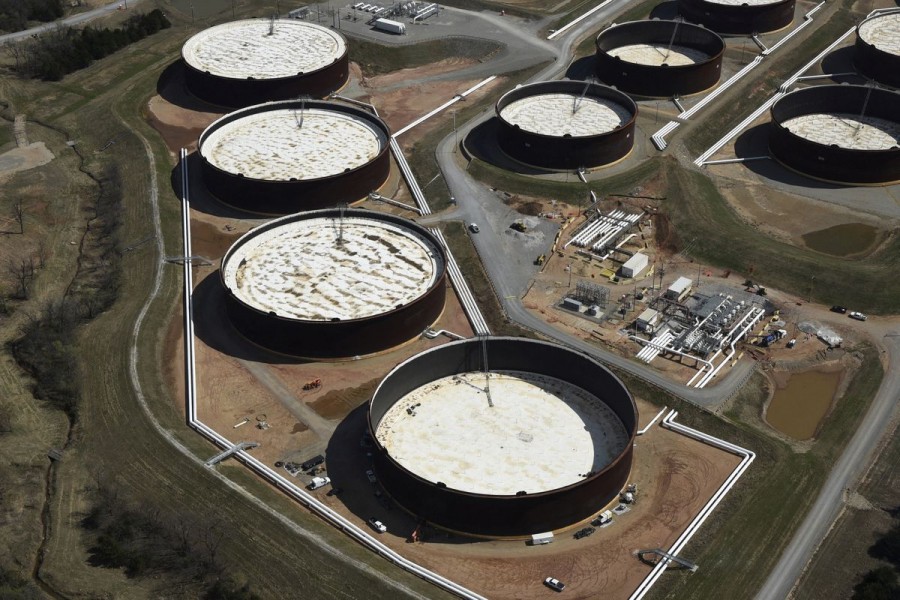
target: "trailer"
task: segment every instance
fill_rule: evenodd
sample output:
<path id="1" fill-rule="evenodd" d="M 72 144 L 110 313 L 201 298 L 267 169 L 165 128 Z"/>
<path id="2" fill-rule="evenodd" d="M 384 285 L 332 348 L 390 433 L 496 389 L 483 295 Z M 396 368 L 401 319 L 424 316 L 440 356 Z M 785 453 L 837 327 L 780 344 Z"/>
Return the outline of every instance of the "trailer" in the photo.
<path id="1" fill-rule="evenodd" d="M 406 31 L 406 27 L 404 23 L 399 22 L 387 19 L 379 18 L 374 21 L 373 25 L 376 30 L 378 30 L 399 35 L 405 35 Z"/>
<path id="2" fill-rule="evenodd" d="M 535 546 L 548 544 L 553 542 L 554 537 L 553 532 L 545 532 L 531 535 L 531 545 Z"/>

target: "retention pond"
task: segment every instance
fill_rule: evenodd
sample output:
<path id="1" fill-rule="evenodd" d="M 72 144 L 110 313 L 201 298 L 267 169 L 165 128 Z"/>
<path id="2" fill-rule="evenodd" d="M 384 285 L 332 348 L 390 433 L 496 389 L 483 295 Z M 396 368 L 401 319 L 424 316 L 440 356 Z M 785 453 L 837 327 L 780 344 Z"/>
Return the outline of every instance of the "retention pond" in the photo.
<path id="1" fill-rule="evenodd" d="M 820 423 L 827 413 L 837 390 L 843 371 L 808 371 L 790 375 L 785 386 L 777 388 L 766 412 L 766 420 L 772 427 L 797 440 L 805 440 L 813 437 Z"/>

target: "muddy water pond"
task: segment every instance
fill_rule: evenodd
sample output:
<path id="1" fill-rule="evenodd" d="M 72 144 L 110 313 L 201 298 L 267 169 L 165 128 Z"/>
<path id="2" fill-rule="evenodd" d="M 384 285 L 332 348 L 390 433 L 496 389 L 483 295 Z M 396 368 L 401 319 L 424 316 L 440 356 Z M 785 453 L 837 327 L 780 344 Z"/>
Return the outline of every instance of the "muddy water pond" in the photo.
<path id="1" fill-rule="evenodd" d="M 815 251 L 842 257 L 863 253 L 874 245 L 878 237 L 878 229 L 870 225 L 859 223 L 847 223 L 804 234 L 802 238 L 806 246 Z"/>
<path id="2" fill-rule="evenodd" d="M 805 440 L 813 437 L 820 423 L 828 411 L 837 389 L 843 371 L 824 372 L 820 371 L 808 371 L 789 375 L 786 386 L 777 388 L 766 412 L 766 420 L 772 427 L 797 440 Z"/>

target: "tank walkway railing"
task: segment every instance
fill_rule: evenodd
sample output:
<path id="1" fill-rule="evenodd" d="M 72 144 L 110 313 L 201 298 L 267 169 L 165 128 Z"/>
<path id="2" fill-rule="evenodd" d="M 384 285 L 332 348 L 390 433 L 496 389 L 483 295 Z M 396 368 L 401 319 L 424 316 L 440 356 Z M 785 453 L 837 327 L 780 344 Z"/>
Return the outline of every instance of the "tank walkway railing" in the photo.
<path id="1" fill-rule="evenodd" d="M 788 92 L 795 83 L 800 80 L 804 73 L 819 63 L 825 56 L 831 52 L 856 30 L 856 26 L 854 25 L 788 79 L 780 85 L 777 92 L 770 98 L 696 159 L 693 163 L 699 167 L 714 163 L 707 160 L 743 131 Z M 878 9 L 869 13 L 865 18 L 896 12 L 900 9 Z M 778 44 L 769 50 L 774 50 Z"/>
<path id="2" fill-rule="evenodd" d="M 236 444 L 206 461 L 205 466 L 211 467 L 225 459 L 240 451 L 253 448 L 258 447 L 260 443 L 254 442 L 248 442 L 244 441 Z"/>
<path id="3" fill-rule="evenodd" d="M 485 320 L 457 263 L 451 252 L 441 231 L 436 228 L 429 229 L 439 240 L 445 249 L 448 261 L 448 271 L 450 275 L 451 281 L 465 312 L 476 335 L 490 335 L 491 331 Z"/>
<path id="4" fill-rule="evenodd" d="M 812 16 L 821 9 L 826 2 L 822 1 L 805 14 L 803 22 L 768 49 L 761 48 L 761 52 L 749 63 L 727 80 L 707 95 L 691 108 L 678 114 L 674 120 L 670 121 L 654 134 L 651 139 L 658 150 L 663 151 L 667 146 L 665 136 L 672 132 L 683 122 L 687 120 L 714 100 L 763 62 L 766 57 L 773 53 L 780 47 L 800 32 L 812 22 Z"/>
<path id="5" fill-rule="evenodd" d="M 233 453 L 235 459 L 320 517 L 378 555 L 399 567 L 459 597 L 469 600 L 486 600 L 486 598 L 464 587 L 405 558 L 335 511 L 280 474 L 251 455 L 244 449 Z M 194 324 L 192 308 L 193 277 L 190 261 L 184 261 L 184 322 L 187 419 L 188 425 L 208 440 L 223 449 L 231 448 L 234 444 L 198 419 L 196 403 L 196 368 L 194 350 Z M 182 223 L 184 252 L 187 257 L 191 254 L 189 187 L 187 160 L 187 150 L 181 149 L 182 177 Z M 283 516 L 276 511 L 276 515 Z"/>
<path id="6" fill-rule="evenodd" d="M 645 549 L 636 551 L 636 555 L 642 560 L 644 560 L 644 554 L 655 554 L 661 557 L 661 559 L 677 563 L 683 566 L 693 572 L 696 572 L 699 568 L 697 564 L 687 560 L 671 554 L 660 548 L 653 549 Z"/>
<path id="7" fill-rule="evenodd" d="M 673 410 L 663 419 L 661 426 L 741 457 L 742 459 L 734 470 L 669 549 L 667 553 L 672 556 L 677 556 L 740 478 L 749 467 L 755 459 L 756 455 L 751 451 L 686 426 L 675 422 L 678 412 Z M 645 596 L 663 573 L 670 563 L 670 559 L 666 558 L 656 565 L 629 598 L 629 600 L 639 600 Z"/>

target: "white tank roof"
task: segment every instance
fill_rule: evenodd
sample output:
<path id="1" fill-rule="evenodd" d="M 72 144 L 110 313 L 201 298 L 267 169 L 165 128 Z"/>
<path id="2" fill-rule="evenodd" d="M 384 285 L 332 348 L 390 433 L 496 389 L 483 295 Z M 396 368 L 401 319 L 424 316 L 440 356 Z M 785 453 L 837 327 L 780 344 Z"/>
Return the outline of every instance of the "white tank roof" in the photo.
<path id="1" fill-rule="evenodd" d="M 632 116 L 631 110 L 611 100 L 595 98 L 578 94 L 558 93 L 550 93 L 525 97 L 510 103 L 501 110 L 501 117 L 510 124 L 517 125 L 523 130 L 544 135 L 561 137 L 567 134 L 573 137 L 584 137 L 602 134 L 612 131 L 628 122 Z"/>
<path id="2" fill-rule="evenodd" d="M 385 313 L 420 298 L 434 284 L 442 269 L 439 252 L 433 244 L 415 231 L 380 219 L 348 216 L 343 218 L 321 217 L 295 220 L 260 233 L 250 232 L 223 265 L 223 278 L 226 286 L 243 302 L 262 311 L 293 319 L 320 321 L 359 319 Z"/>
<path id="3" fill-rule="evenodd" d="M 225 124 L 211 132 L 203 141 L 200 152 L 211 164 L 224 171 L 256 179 L 286 181 L 292 178 L 299 180 L 315 179 L 339 174 L 348 169 L 354 169 L 373 160 L 387 144 L 386 135 L 367 121 L 346 113 L 316 108 L 309 109 L 291 108 L 267 111 L 245 116 Z"/>
<path id="4" fill-rule="evenodd" d="M 794 134 L 814 142 L 827 145 L 836 145 L 842 148 L 857 150 L 885 150 L 900 146 L 900 123 L 890 121 L 880 118 L 843 113 L 812 113 L 785 120 L 782 125 Z"/>
<path id="5" fill-rule="evenodd" d="M 246 79 L 250 77 L 257 79 L 270 79 L 294 76 L 303 73 L 313 72 L 331 64 L 346 53 L 346 44 L 342 36 L 326 27 L 293 19 L 271 21 L 267 19 L 253 19 L 227 23 L 206 29 L 191 37 L 183 46 L 182 54 L 186 62 L 196 69 L 224 78 Z"/>
<path id="6" fill-rule="evenodd" d="M 652 66 L 660 66 L 664 64 L 671 66 L 691 65 L 709 60 L 709 55 L 699 50 L 684 46 L 674 45 L 670 47 L 665 44 L 654 43 L 650 44 L 641 43 L 617 47 L 606 51 L 610 56 L 617 57 L 626 62 Z"/>
<path id="7" fill-rule="evenodd" d="M 500 371 L 490 373 L 491 408 L 485 393 L 485 373 L 473 372 L 438 379 L 409 393 L 392 406 L 379 422 L 375 435 L 393 459 L 410 471 L 433 483 L 442 482 L 450 489 L 489 495 L 513 495 L 520 491 L 532 494 L 561 488 L 584 480 L 587 474 L 600 471 L 624 450 L 629 440 L 625 427 L 609 406 L 592 394 L 570 383 L 548 376 L 515 371 Z"/>
<path id="8" fill-rule="evenodd" d="M 858 35 L 866 42 L 887 53 L 900 56 L 900 13 L 891 13 L 871 18 L 865 21 L 859 26 Z"/>

